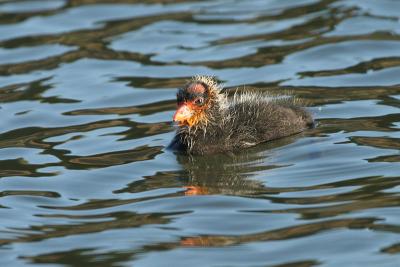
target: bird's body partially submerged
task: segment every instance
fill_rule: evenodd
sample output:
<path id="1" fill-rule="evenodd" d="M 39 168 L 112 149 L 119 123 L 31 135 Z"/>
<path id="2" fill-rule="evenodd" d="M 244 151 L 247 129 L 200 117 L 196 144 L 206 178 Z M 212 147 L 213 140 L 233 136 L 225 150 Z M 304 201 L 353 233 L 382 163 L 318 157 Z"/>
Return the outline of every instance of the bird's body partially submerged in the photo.
<path id="1" fill-rule="evenodd" d="M 179 122 L 179 128 L 170 147 L 179 150 L 184 150 L 191 154 L 209 154 L 237 150 L 253 146 L 260 143 L 299 133 L 312 126 L 313 122 L 311 115 L 302 108 L 299 100 L 290 96 L 273 96 L 263 93 L 236 93 L 231 97 L 221 91 L 220 87 L 212 77 L 196 76 L 179 91 L 177 95 L 178 108 L 174 116 L 174 121 Z"/>

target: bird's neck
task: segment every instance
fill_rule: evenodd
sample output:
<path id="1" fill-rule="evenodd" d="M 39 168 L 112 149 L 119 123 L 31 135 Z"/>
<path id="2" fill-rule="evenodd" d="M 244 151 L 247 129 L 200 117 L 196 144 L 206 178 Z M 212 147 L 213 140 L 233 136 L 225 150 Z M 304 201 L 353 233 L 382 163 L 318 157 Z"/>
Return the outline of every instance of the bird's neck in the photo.
<path id="1" fill-rule="evenodd" d="M 201 121 L 195 125 L 189 126 L 181 126 L 177 133 L 182 143 L 187 147 L 189 151 L 194 147 L 200 145 L 208 140 L 213 139 L 212 137 L 219 134 L 223 127 L 222 123 L 224 120 L 224 113 L 218 106 L 214 106 L 206 111 L 207 120 Z"/>

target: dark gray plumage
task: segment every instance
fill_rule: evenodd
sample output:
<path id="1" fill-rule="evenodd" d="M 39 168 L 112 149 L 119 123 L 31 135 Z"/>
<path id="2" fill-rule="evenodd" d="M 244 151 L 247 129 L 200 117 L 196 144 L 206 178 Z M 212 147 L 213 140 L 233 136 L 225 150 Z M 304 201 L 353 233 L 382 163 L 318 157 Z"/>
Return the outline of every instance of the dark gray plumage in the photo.
<path id="1" fill-rule="evenodd" d="M 264 142 L 299 133 L 313 126 L 313 120 L 309 112 L 302 108 L 300 100 L 292 96 L 274 96 L 264 93 L 236 93 L 231 97 L 221 91 L 220 87 L 212 77 L 196 76 L 178 92 L 178 106 L 190 106 L 190 118 L 182 119 L 175 114 L 174 119 L 179 121 L 180 125 L 170 147 L 174 149 L 186 151 L 191 154 L 208 154 L 240 150 Z"/>

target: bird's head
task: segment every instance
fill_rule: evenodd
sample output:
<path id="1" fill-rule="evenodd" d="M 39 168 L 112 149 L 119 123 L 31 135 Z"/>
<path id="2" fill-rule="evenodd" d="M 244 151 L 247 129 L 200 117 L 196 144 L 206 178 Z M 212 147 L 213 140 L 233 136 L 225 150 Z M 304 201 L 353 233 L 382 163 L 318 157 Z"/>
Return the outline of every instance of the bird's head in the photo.
<path id="1" fill-rule="evenodd" d="M 219 87 L 213 78 L 204 76 L 196 76 L 182 88 L 178 90 L 177 97 L 177 109 L 173 117 L 173 121 L 178 123 L 181 126 L 186 126 L 190 127 L 208 124 L 212 118 L 212 112 L 219 103 L 218 103 L 220 92 L 220 88 Z"/>

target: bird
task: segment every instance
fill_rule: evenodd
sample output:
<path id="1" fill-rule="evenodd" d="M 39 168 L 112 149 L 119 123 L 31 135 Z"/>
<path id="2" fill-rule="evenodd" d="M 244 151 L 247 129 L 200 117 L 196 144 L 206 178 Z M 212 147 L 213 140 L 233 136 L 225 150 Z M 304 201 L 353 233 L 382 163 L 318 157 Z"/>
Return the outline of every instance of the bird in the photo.
<path id="1" fill-rule="evenodd" d="M 193 155 L 205 155 L 219 153 L 230 153 L 254 146 L 261 143 L 296 134 L 314 126 L 314 121 L 310 112 L 303 107 L 304 101 L 290 94 L 274 95 L 267 92 L 255 92 L 251 91 L 243 92 L 236 91 L 230 96 L 214 76 L 195 75 L 183 87 L 178 89 L 177 96 L 177 109 L 173 116 L 173 120 L 178 127 L 173 139 L 168 147 L 174 150 L 184 152 Z"/>

